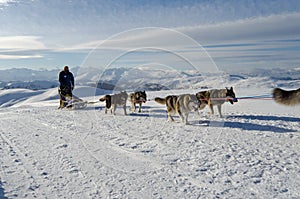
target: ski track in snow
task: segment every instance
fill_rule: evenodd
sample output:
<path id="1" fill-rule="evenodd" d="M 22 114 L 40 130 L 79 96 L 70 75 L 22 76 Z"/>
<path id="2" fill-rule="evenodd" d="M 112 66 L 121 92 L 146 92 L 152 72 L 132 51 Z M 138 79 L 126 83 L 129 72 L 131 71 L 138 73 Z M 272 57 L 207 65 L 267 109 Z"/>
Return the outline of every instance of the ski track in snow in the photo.
<path id="1" fill-rule="evenodd" d="M 282 112 L 285 108 L 266 101 L 246 103 L 250 106 L 244 106 L 246 102 L 240 102 L 234 106 L 224 105 L 223 110 L 225 118 L 220 118 L 216 116 L 206 117 L 207 108 L 198 115 L 191 113 L 189 119 L 190 125 L 183 125 L 176 116 L 174 122 L 167 122 L 165 107 L 150 101 L 143 105 L 143 113 L 134 113 L 124 116 L 121 108 L 117 109 L 116 115 L 106 114 L 101 110 L 89 107 L 84 110 L 56 110 L 54 106 L 7 108 L 0 110 L 0 166 L 0 198 L 187 198 L 300 198 L 300 166 L 299 142 L 300 122 L 299 113 L 294 109 L 290 112 Z M 250 107 L 257 102 L 264 110 L 256 106 Z"/>

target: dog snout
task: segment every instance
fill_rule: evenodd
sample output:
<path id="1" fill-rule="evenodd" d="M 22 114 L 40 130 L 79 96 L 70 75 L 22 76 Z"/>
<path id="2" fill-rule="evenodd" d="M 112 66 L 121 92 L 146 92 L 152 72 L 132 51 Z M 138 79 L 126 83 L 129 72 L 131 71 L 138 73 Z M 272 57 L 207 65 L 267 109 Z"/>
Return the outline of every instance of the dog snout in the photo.
<path id="1" fill-rule="evenodd" d="M 140 97 L 140 101 L 144 103 L 147 101 L 146 99 L 142 97 L 141 99 Z"/>

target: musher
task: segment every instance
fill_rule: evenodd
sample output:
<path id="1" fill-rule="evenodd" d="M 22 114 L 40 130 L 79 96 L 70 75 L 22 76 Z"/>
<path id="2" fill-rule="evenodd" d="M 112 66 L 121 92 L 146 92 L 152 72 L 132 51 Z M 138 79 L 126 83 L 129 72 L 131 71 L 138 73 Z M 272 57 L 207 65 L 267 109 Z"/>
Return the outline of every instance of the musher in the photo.
<path id="1" fill-rule="evenodd" d="M 74 78 L 73 74 L 69 71 L 69 67 L 68 66 L 64 66 L 64 68 L 59 74 L 59 79 L 60 85 L 59 89 L 60 103 L 60 107 L 58 108 L 62 108 L 66 106 L 67 106 L 68 103 L 66 102 L 72 100 L 72 96 L 73 96 L 72 92 L 74 88 Z"/>

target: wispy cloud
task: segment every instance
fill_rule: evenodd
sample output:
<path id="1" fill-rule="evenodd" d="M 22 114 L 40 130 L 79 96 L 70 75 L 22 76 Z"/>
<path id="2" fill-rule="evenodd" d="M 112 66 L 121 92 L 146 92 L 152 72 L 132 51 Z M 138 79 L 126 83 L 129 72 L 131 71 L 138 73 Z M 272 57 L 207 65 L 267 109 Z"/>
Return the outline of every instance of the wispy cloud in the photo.
<path id="1" fill-rule="evenodd" d="M 15 2 L 15 0 L 0 0 L 0 5 L 7 5 L 8 3 Z"/>
<path id="2" fill-rule="evenodd" d="M 152 46 L 157 48 L 172 47 L 173 49 L 180 48 L 191 47 L 189 43 L 211 47 L 209 46 L 221 47 L 222 44 L 223 47 L 232 45 L 237 46 L 253 45 L 264 41 L 300 39 L 300 13 L 292 13 L 294 14 L 274 15 L 266 17 L 260 17 L 252 19 L 241 20 L 211 25 L 188 26 L 178 27 L 174 29 L 149 27 L 133 29 L 116 34 L 105 40 L 97 40 L 69 46 L 65 48 L 61 48 L 61 50 L 91 50 L 95 48 L 102 49 L 115 49 L 126 50 L 136 48 L 148 47 Z"/>
<path id="3" fill-rule="evenodd" d="M 44 56 L 40 55 L 6 55 L 0 54 L 0 59 L 5 59 L 5 60 L 9 59 L 10 60 L 25 59 L 30 59 L 41 58 Z"/>
<path id="4" fill-rule="evenodd" d="M 44 49 L 46 48 L 44 44 L 38 40 L 41 38 L 34 36 L 3 36 L 5 37 L 0 37 L 0 50 L 7 49 L 14 50 L 14 49 L 18 50 L 23 49 L 28 49 L 32 50 L 33 49 Z"/>
<path id="5" fill-rule="evenodd" d="M 12 3 L 17 2 L 14 0 L 0 0 L 0 11 L 4 9 L 4 7 L 8 6 L 11 2 Z"/>
<path id="6" fill-rule="evenodd" d="M 39 41 L 40 37 L 30 36 L 8 36 L 4 37 L 0 37 L 0 59 L 12 59 L 16 60 L 19 59 L 40 58 L 43 56 L 35 53 L 38 51 L 42 51 L 46 49 L 45 45 L 41 42 Z"/>
<path id="7" fill-rule="evenodd" d="M 225 43 L 229 42 L 238 43 L 248 41 L 259 41 L 277 39 L 288 39 L 299 38 L 300 34 L 300 13 L 295 13 L 291 14 L 275 15 L 264 17 L 260 17 L 252 19 L 248 19 L 235 21 L 211 25 L 184 27 L 178 28 L 178 30 L 194 38 L 202 44 L 206 45 L 209 44 Z"/>

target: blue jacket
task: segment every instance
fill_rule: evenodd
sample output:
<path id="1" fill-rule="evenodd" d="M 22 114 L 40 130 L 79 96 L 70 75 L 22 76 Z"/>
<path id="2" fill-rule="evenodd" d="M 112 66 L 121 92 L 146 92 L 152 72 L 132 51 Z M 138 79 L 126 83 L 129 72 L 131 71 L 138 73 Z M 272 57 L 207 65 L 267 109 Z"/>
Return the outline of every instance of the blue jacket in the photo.
<path id="1" fill-rule="evenodd" d="M 74 86 L 74 77 L 72 73 L 70 72 L 61 71 L 59 74 L 59 80 L 61 88 L 63 85 L 63 87 L 68 86 L 69 88 L 73 88 Z"/>

